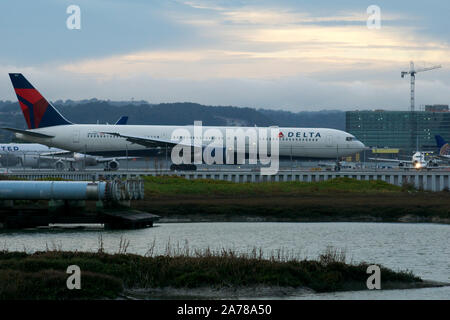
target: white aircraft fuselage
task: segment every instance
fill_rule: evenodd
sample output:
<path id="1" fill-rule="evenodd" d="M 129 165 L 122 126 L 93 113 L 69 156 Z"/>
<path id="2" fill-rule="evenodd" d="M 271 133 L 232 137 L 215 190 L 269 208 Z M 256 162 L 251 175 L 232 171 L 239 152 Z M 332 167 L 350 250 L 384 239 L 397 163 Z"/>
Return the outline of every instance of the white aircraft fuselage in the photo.
<path id="1" fill-rule="evenodd" d="M 0 164 L 7 167 L 12 166 L 19 164 L 25 167 L 31 167 L 35 168 L 40 167 L 49 167 L 51 163 L 41 155 L 53 152 L 58 152 L 63 150 L 55 148 L 51 148 L 45 145 L 33 143 L 9 143 L 5 144 L 0 144 Z"/>
<path id="2" fill-rule="evenodd" d="M 235 136 L 243 138 L 247 130 L 262 129 L 267 129 L 267 136 L 270 136 L 270 128 L 241 127 L 216 127 L 202 126 L 202 135 L 194 136 L 194 126 L 131 125 L 121 126 L 110 125 L 69 124 L 35 129 L 31 131 L 54 137 L 49 138 L 37 137 L 16 133 L 17 138 L 75 152 L 106 156 L 142 156 L 154 154 L 158 149 L 160 153 L 162 148 L 151 148 L 135 143 L 129 142 L 126 138 L 110 134 L 115 133 L 126 136 L 136 136 L 159 140 L 169 140 L 175 142 L 184 140 L 203 147 L 207 146 L 214 140 L 218 143 L 217 139 L 221 140 L 226 148 L 227 139 L 233 139 L 226 136 L 227 130 L 238 130 Z M 322 128 L 285 128 L 281 127 L 276 129 L 280 132 L 278 140 L 279 146 L 279 156 L 284 157 L 296 157 L 334 159 L 339 157 L 348 156 L 364 150 L 365 146 L 352 135 L 341 130 Z M 186 135 L 172 137 L 173 133 L 180 129 L 185 129 L 190 133 L 190 137 Z M 247 138 L 244 145 L 247 151 L 251 142 Z M 258 134 L 257 143 L 261 146 L 263 137 Z M 270 145 L 270 141 L 266 138 L 264 142 Z M 214 134 L 207 134 L 213 130 Z"/>

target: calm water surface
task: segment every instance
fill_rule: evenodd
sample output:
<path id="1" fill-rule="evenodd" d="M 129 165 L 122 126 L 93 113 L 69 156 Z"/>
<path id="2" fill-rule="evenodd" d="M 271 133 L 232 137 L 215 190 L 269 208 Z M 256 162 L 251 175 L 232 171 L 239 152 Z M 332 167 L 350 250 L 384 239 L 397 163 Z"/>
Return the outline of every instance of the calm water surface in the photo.
<path id="1" fill-rule="evenodd" d="M 225 248 L 247 253 L 254 248 L 260 248 L 268 255 L 281 251 L 286 255 L 294 255 L 303 258 L 315 258 L 329 246 L 345 250 L 348 261 L 358 262 L 363 261 L 378 263 L 395 270 L 411 270 L 415 274 L 425 279 L 450 282 L 450 225 L 430 224 L 382 223 L 165 223 L 148 229 L 119 231 L 97 230 L 34 230 L 15 232 L 0 232 L 0 249 L 34 251 L 49 248 L 60 248 L 64 250 L 94 251 L 98 249 L 100 235 L 106 252 L 118 252 L 121 237 L 129 241 L 127 252 L 131 253 L 144 254 L 154 245 L 154 253 L 164 253 L 169 242 L 172 249 L 182 248 L 187 244 L 191 250 L 210 248 L 214 250 Z M 288 297 L 294 299 L 450 299 L 450 287 L 421 289 L 330 293 L 324 294 L 309 294 L 301 296 Z"/>

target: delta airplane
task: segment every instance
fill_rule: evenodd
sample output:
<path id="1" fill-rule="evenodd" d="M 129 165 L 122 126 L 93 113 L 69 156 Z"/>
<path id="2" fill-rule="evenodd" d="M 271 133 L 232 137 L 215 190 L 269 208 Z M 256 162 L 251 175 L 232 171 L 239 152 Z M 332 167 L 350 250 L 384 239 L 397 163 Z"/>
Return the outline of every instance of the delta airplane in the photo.
<path id="1" fill-rule="evenodd" d="M 249 129 L 256 129 L 252 127 L 211 127 L 203 126 L 200 134 L 195 135 L 196 126 L 140 125 L 130 125 L 122 126 L 98 124 L 73 124 L 63 116 L 19 73 L 10 73 L 9 75 L 29 130 L 10 128 L 2 128 L 14 132 L 18 139 L 85 154 L 111 157 L 118 156 L 141 156 L 163 154 L 164 150 L 178 146 L 182 140 L 185 146 L 207 148 L 213 141 L 231 139 L 225 135 L 228 130 L 243 129 L 235 135 L 243 135 L 245 140 L 245 150 L 248 150 L 250 141 L 244 133 Z M 340 130 L 321 128 L 281 128 L 275 127 L 278 133 L 276 138 L 279 144 L 279 157 L 334 159 L 351 155 L 365 149 L 364 144 L 348 133 Z M 257 141 L 261 145 L 264 139 L 269 146 L 271 138 L 266 138 L 258 134 Z M 180 135 L 173 135 L 180 130 L 186 134 Z M 273 126 L 268 128 L 257 128 L 270 130 Z M 243 138 L 234 136 L 234 140 Z M 215 132 L 208 136 L 207 132 Z"/>

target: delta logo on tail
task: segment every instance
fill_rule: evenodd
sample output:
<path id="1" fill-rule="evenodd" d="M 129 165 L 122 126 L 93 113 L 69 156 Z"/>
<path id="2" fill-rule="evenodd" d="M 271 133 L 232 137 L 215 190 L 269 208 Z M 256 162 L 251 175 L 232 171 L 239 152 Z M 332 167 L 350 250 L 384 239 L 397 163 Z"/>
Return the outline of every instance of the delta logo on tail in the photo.
<path id="1" fill-rule="evenodd" d="M 436 135 L 435 137 L 439 150 L 439 154 L 442 156 L 449 156 L 450 154 L 450 146 L 440 135 Z"/>
<path id="2" fill-rule="evenodd" d="M 23 113 L 29 129 L 33 129 L 58 125 L 72 124 L 62 116 L 25 78 L 21 73 L 10 73 L 9 75 L 19 102 L 21 109 Z"/>

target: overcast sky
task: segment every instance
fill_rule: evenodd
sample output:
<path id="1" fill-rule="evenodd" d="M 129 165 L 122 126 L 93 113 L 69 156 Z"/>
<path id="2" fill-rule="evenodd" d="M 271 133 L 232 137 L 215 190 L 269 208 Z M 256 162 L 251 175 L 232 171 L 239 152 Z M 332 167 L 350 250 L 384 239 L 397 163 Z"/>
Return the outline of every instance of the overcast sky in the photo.
<path id="1" fill-rule="evenodd" d="M 146 100 L 152 103 L 188 101 L 211 105 L 230 105 L 296 111 L 330 109 L 348 110 L 382 108 L 396 110 L 409 110 L 409 79 L 401 79 L 400 72 L 409 68 L 409 61 L 413 60 L 419 68 L 440 64 L 443 68 L 418 74 L 416 80 L 416 105 L 450 103 L 450 22 L 448 18 L 450 2 L 441 0 L 415 1 L 302 1 L 168 0 L 160 1 L 138 0 L 70 0 L 13 1 L 1 0 L 0 8 L 0 100 L 15 100 L 7 72 L 22 72 L 49 100 L 74 99 Z M 66 8 L 73 3 L 81 8 L 81 30 L 68 30 Z M 368 29 L 368 5 L 378 5 L 381 10 L 381 29 Z"/>

